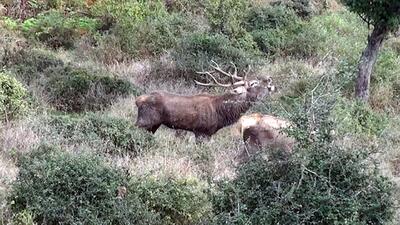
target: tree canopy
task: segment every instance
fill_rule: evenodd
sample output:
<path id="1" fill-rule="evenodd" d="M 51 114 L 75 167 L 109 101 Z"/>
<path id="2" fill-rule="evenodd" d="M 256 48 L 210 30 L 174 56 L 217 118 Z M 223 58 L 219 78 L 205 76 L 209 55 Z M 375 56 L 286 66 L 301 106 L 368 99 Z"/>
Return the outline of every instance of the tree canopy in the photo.
<path id="1" fill-rule="evenodd" d="M 342 0 L 343 3 L 348 6 L 350 10 L 356 13 L 368 23 L 368 24 L 375 25 L 379 24 L 388 26 L 392 30 L 397 29 L 400 24 L 400 0 Z"/>

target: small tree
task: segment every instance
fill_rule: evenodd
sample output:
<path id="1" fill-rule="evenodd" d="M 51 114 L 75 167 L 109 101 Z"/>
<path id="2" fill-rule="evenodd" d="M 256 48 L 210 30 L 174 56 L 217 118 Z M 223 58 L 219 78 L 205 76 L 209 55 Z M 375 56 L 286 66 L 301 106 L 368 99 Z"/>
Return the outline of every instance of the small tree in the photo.
<path id="1" fill-rule="evenodd" d="M 369 96 L 370 77 L 374 65 L 376 61 L 379 50 L 385 38 L 391 32 L 395 31 L 400 25 L 400 0 L 341 0 L 352 11 L 358 14 L 369 26 L 373 26 L 372 32 L 368 37 L 368 43 L 359 61 L 355 96 L 363 101 L 367 101 Z"/>

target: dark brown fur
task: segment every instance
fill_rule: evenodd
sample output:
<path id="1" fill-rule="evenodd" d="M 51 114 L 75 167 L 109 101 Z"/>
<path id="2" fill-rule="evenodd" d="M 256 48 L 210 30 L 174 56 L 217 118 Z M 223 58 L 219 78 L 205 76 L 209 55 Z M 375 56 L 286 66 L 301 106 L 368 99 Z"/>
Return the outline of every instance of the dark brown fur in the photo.
<path id="1" fill-rule="evenodd" d="M 136 100 L 136 104 L 138 108 L 138 113 L 136 125 L 154 133 L 162 125 L 175 129 L 190 131 L 194 133 L 197 138 L 209 138 L 220 129 L 236 122 L 244 112 L 248 110 L 253 102 L 266 94 L 268 90 L 260 86 L 247 88 L 246 93 L 228 93 L 221 95 L 199 94 L 201 95 L 185 96 L 158 91 L 145 95 L 139 96 Z"/>

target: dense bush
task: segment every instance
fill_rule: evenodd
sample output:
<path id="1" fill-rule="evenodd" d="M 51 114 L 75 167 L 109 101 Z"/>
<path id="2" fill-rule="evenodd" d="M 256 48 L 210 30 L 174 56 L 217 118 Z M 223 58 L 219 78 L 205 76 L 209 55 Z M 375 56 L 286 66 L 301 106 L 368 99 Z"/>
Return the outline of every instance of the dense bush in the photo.
<path id="1" fill-rule="evenodd" d="M 189 22 L 186 17 L 184 20 L 179 14 L 168 14 L 164 5 L 164 1 L 157 0 L 152 2 L 144 1 L 96 1 L 91 10 L 93 15 L 103 18 L 103 28 L 111 29 L 112 33 L 117 37 L 119 48 L 125 52 L 133 56 L 150 55 L 159 54 L 164 50 L 173 47 L 177 37 Z"/>
<path id="2" fill-rule="evenodd" d="M 205 4 L 205 10 L 206 16 L 213 32 L 217 33 L 221 33 L 231 38 L 237 38 L 243 36 L 243 22 L 244 18 L 248 11 L 249 7 L 249 2 L 245 0 L 227 0 L 223 1 L 217 0 L 207 0 Z"/>
<path id="3" fill-rule="evenodd" d="M 103 159 L 93 155 L 85 154 L 76 155 L 69 153 L 50 147 L 42 146 L 20 160 L 19 167 L 20 168 L 17 180 L 14 184 L 11 199 L 13 201 L 12 208 L 17 213 L 23 210 L 28 210 L 34 214 L 35 221 L 40 224 L 144 224 L 152 218 L 153 214 L 146 210 L 146 207 L 138 202 L 131 199 L 117 199 L 117 189 L 125 184 L 126 178 L 122 172 L 104 163 Z"/>
<path id="4" fill-rule="evenodd" d="M 251 9 L 246 19 L 246 28 L 252 35 L 260 50 L 269 55 L 285 55 L 292 51 L 292 45 L 297 36 L 301 31 L 301 27 L 302 23 L 300 19 L 293 10 L 279 5 L 277 6 L 269 6 L 254 8 Z"/>
<path id="5" fill-rule="evenodd" d="M 117 26 L 114 31 L 119 38 L 121 49 L 125 52 L 135 56 L 148 56 L 160 54 L 176 46 L 178 39 L 185 33 L 193 31 L 195 30 L 191 17 L 176 13 L 155 17 L 148 17 L 142 21 L 140 21 L 128 28 Z"/>
<path id="6" fill-rule="evenodd" d="M 211 60 L 213 60 L 220 64 L 221 66 L 228 65 L 232 62 L 240 69 L 245 69 L 247 65 L 253 65 L 258 63 L 258 53 L 255 49 L 254 41 L 250 38 L 236 40 L 236 42 L 230 40 L 227 36 L 220 34 L 194 33 L 193 34 L 187 35 L 181 39 L 173 55 L 179 69 L 190 72 L 206 70 L 209 66 Z M 245 46 L 245 48 L 241 48 L 241 46 Z"/>
<path id="7" fill-rule="evenodd" d="M 359 102 L 351 102 L 342 98 L 335 107 L 333 115 L 338 125 L 338 132 L 342 134 L 350 133 L 353 134 L 379 135 L 380 135 L 387 125 L 387 116 L 374 112 L 369 106 Z"/>
<path id="8" fill-rule="evenodd" d="M 240 168 L 238 177 L 234 182 L 234 192 L 225 193 L 225 198 L 217 197 L 230 205 L 230 210 L 219 215 L 220 224 L 298 224 L 302 223 L 313 224 L 384 224 L 393 217 L 393 203 L 391 198 L 392 184 L 388 179 L 380 175 L 376 166 L 371 170 L 369 165 L 365 161 L 367 157 L 364 150 L 347 150 L 333 147 L 317 148 L 307 154 L 307 162 L 303 162 L 299 159 L 293 158 L 288 161 L 271 160 L 267 161 L 261 158 L 257 158 Z"/>
<path id="9" fill-rule="evenodd" d="M 4 65 L 10 70 L 15 73 L 17 77 L 29 85 L 33 81 L 39 79 L 42 75 L 43 72 L 50 68 L 64 65 L 63 61 L 57 58 L 50 52 L 38 49 L 21 49 L 21 50 L 8 53 L 4 61 Z"/>
<path id="10" fill-rule="evenodd" d="M 60 110 L 65 111 L 79 112 L 87 110 L 98 110 L 111 104 L 117 97 L 124 96 L 131 94 L 138 94 L 137 90 L 127 81 L 117 78 L 110 77 L 105 75 L 97 74 L 82 68 L 76 68 L 69 66 L 64 67 L 58 67 L 47 70 L 46 73 L 49 78 L 45 83 L 46 93 L 48 96 L 50 103 Z"/>
<path id="11" fill-rule="evenodd" d="M 305 18 L 309 18 L 316 15 L 320 14 L 324 9 L 328 7 L 328 1 L 322 0 L 279 0 L 275 2 L 272 4 L 283 5 L 294 10 L 298 16 Z"/>
<path id="12" fill-rule="evenodd" d="M 263 7 L 251 8 L 251 9 L 245 19 L 246 29 L 251 31 L 256 30 L 274 29 L 287 27 L 292 26 L 299 22 L 299 19 L 293 11 L 283 6 L 270 6 L 268 5 Z"/>
<path id="13" fill-rule="evenodd" d="M 313 91 L 307 93 L 298 108 L 294 108 L 290 117 L 295 126 L 285 131 L 296 139 L 297 143 L 292 155 L 284 157 L 280 154 L 270 154 L 267 159 L 261 154 L 253 158 L 250 162 L 239 167 L 237 178 L 230 182 L 222 183 L 214 198 L 214 205 L 218 215 L 215 219 L 215 224 L 384 224 L 392 219 L 394 214 L 393 183 L 380 174 L 378 165 L 371 156 L 375 149 L 368 147 L 348 148 L 341 145 L 336 138 L 342 138 L 341 134 L 331 132 L 337 129 L 337 121 L 332 120 L 336 113 L 334 109 L 338 93 L 336 85 L 326 86 L 332 81 L 330 77 L 324 77 L 314 86 Z M 365 117 L 369 115 L 362 112 L 356 116 Z"/>
<path id="14" fill-rule="evenodd" d="M 373 80 L 370 82 L 378 84 L 391 83 L 395 81 L 400 79 L 400 64 L 397 62 L 400 62 L 400 54 L 396 52 L 395 53 L 395 49 L 388 48 L 384 48 L 379 55 L 378 59 L 374 68 L 373 74 L 371 78 Z"/>
<path id="15" fill-rule="evenodd" d="M 325 57 L 329 55 L 342 59 L 350 60 L 354 59 L 358 59 L 365 44 L 365 37 L 368 32 L 361 19 L 356 15 L 346 11 L 329 13 L 311 18 L 310 21 L 306 22 L 301 30 L 291 44 L 289 48 L 291 54 L 293 54 L 307 57 L 314 56 Z"/>
<path id="16" fill-rule="evenodd" d="M 167 225 L 183 225 L 200 224 L 201 221 L 206 221 L 210 214 L 211 210 L 211 205 L 207 196 L 205 184 L 194 178 L 154 178 L 150 177 L 137 180 L 133 180 L 130 185 L 130 189 L 137 194 L 140 199 L 147 204 L 149 208 L 159 213 L 162 220 L 162 224 Z"/>
<path id="17" fill-rule="evenodd" d="M 102 16 L 107 15 L 113 18 L 119 26 L 127 27 L 132 26 L 136 23 L 142 21 L 149 16 L 157 16 L 166 15 L 166 11 L 162 0 L 148 1 L 130 1 L 108 0 L 99 0 L 94 3 L 90 9 L 91 13 L 95 16 L 101 17 Z"/>
<path id="18" fill-rule="evenodd" d="M 90 113 L 83 116 L 57 115 L 53 115 L 47 118 L 47 122 L 55 133 L 61 136 L 71 144 L 83 143 L 87 143 L 94 147 L 98 147 L 100 149 L 99 145 L 106 145 L 104 150 L 110 153 L 129 153 L 136 155 L 152 147 L 154 143 L 152 136 L 148 133 L 132 125 L 132 122 L 124 119 Z"/>
<path id="19" fill-rule="evenodd" d="M 187 14 L 203 14 L 208 0 L 200 0 L 196 1 L 186 0 L 167 0 L 169 1 L 165 1 L 165 3 L 166 7 L 169 12 L 184 12 Z"/>
<path id="20" fill-rule="evenodd" d="M 365 42 L 363 34 L 368 33 L 358 16 L 348 12 L 340 12 L 328 13 L 313 17 L 307 21 L 301 20 L 291 9 L 281 5 L 274 5 L 256 8 L 252 8 L 249 14 L 246 18 L 246 28 L 252 35 L 260 50 L 270 55 L 279 56 L 285 56 L 289 55 L 304 58 L 318 57 L 321 58 L 331 56 L 346 60 L 352 60 L 359 57 L 364 46 Z"/>
<path id="21" fill-rule="evenodd" d="M 70 48 L 74 47 L 74 42 L 76 38 L 83 34 L 95 31 L 98 26 L 97 20 L 85 17 L 81 17 L 76 15 L 67 15 L 63 12 L 55 10 L 51 10 L 40 14 L 36 17 L 25 20 L 22 25 L 22 30 L 26 36 L 34 38 L 45 43 L 49 46 L 55 48 L 61 47 Z"/>
<path id="22" fill-rule="evenodd" d="M 8 74 L 0 71 L 0 121 L 7 121 L 12 119 L 27 111 L 26 110 L 28 105 L 26 100 L 27 94 L 26 90 L 21 83 L 16 80 L 15 78 Z"/>

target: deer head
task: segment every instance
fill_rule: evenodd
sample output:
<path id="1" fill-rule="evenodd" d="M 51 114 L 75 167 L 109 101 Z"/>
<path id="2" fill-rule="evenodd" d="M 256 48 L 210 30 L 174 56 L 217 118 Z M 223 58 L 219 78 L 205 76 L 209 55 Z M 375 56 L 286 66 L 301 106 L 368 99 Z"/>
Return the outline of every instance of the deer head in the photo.
<path id="1" fill-rule="evenodd" d="M 246 100 L 255 101 L 259 100 L 267 94 L 275 91 L 276 87 L 272 84 L 272 80 L 269 76 L 265 79 L 260 80 L 256 79 L 248 80 L 247 76 L 251 70 L 250 65 L 246 71 L 245 71 L 243 76 L 239 76 L 237 68 L 234 63 L 231 62 L 232 68 L 234 69 L 233 73 L 228 72 L 223 70 L 215 61 L 211 61 L 210 67 L 211 65 L 212 70 L 208 71 L 197 72 L 198 74 L 207 76 L 209 83 L 205 83 L 195 80 L 195 83 L 198 85 L 211 87 L 209 86 L 223 87 L 225 88 L 230 87 L 234 88 L 229 92 L 235 95 L 239 95 L 246 99 Z M 219 82 L 214 73 L 218 73 L 223 76 L 229 77 L 231 81 L 230 83 L 225 83 Z"/>

